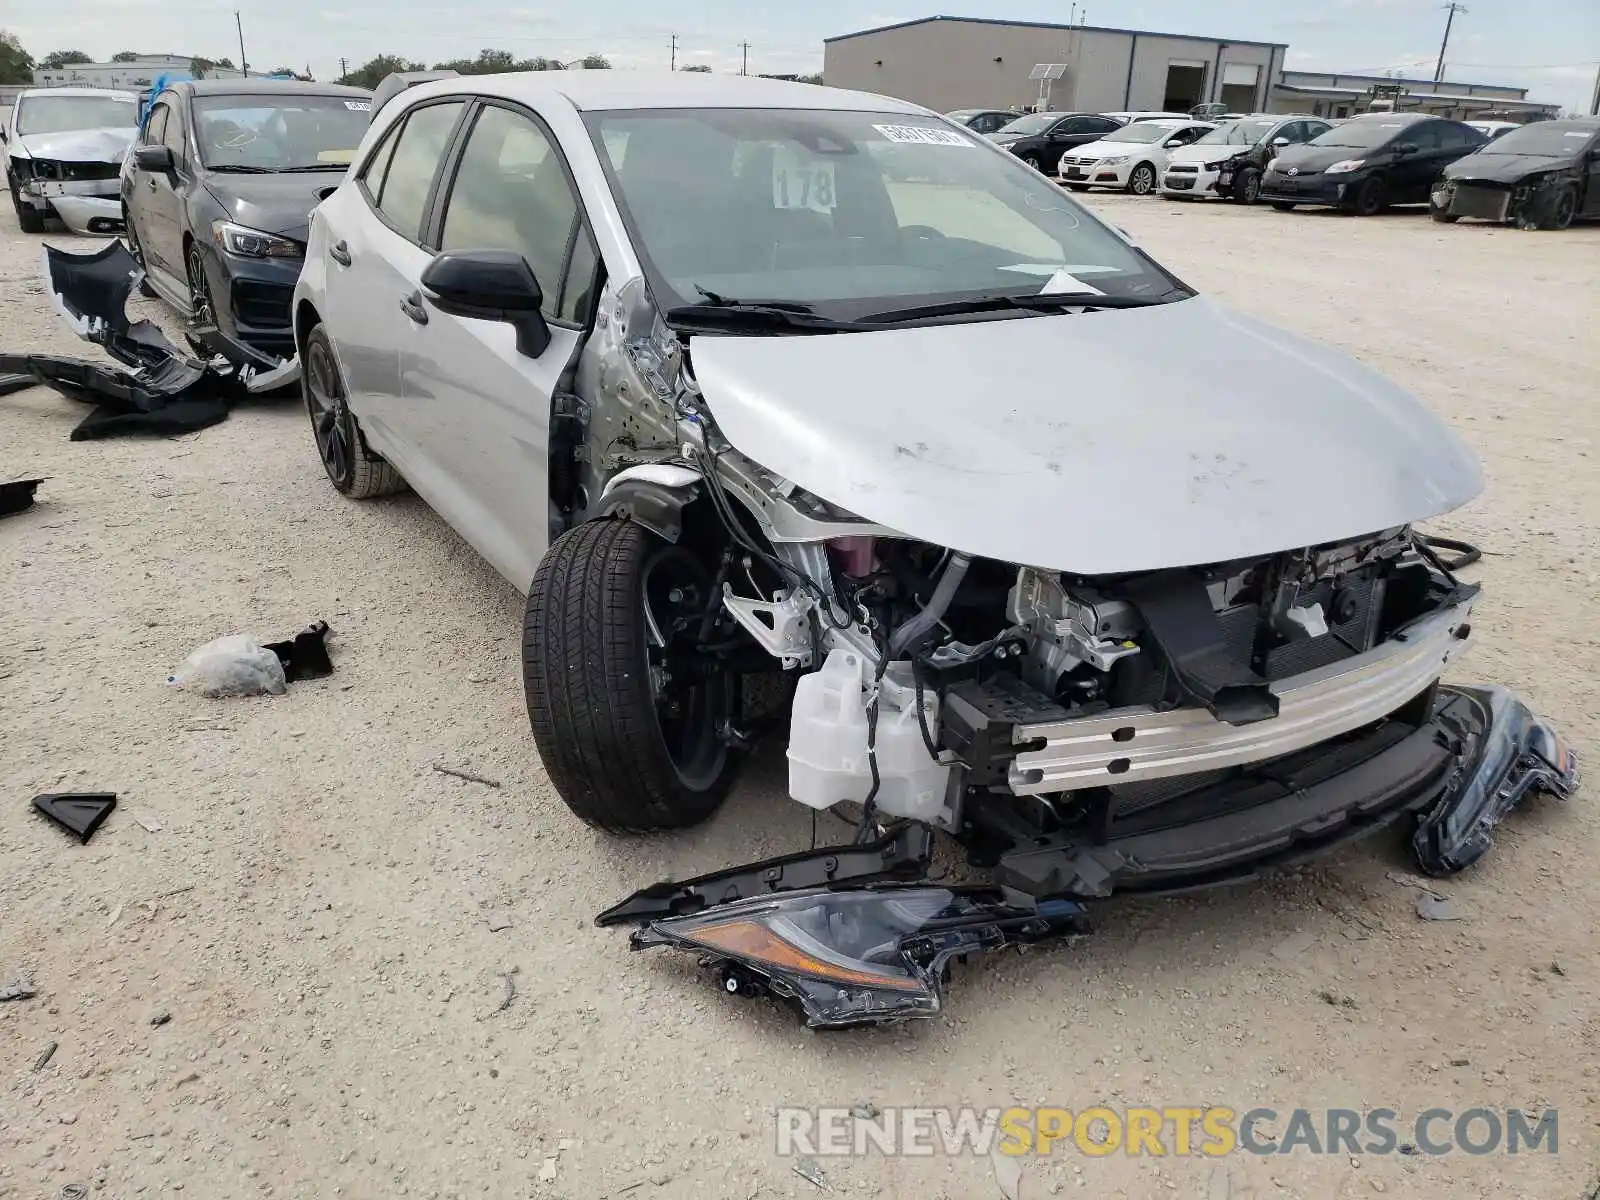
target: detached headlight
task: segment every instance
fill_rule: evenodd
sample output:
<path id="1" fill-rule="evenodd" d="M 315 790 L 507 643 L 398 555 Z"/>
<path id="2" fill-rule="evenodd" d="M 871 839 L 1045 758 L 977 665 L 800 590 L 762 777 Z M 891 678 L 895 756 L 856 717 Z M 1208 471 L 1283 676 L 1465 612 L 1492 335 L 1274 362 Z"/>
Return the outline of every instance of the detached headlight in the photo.
<path id="1" fill-rule="evenodd" d="M 212 222 L 212 233 L 214 244 L 223 251 L 236 256 L 261 259 L 303 259 L 305 247 L 293 240 L 233 223 L 225 220 Z"/>
<path id="2" fill-rule="evenodd" d="M 1332 164 L 1326 168 L 1326 174 L 1338 174 L 1354 172 L 1364 166 L 1365 159 L 1351 159 L 1349 160 L 1341 160 Z"/>

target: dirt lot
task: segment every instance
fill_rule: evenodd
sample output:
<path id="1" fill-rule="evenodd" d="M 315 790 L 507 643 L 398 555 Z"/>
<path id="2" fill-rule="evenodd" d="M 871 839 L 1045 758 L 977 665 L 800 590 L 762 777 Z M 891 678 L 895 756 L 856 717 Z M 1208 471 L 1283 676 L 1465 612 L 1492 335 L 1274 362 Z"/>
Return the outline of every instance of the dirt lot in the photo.
<path id="1" fill-rule="evenodd" d="M 947 1017 L 895 1030 L 809 1037 L 785 1010 L 724 999 L 686 956 L 629 954 L 623 933 L 592 928 L 592 914 L 642 883 L 805 846 L 810 822 L 784 795 L 781 747 L 767 751 L 711 826 L 678 838 L 630 841 L 597 836 L 567 814 L 541 771 L 523 713 L 518 654 L 521 600 L 416 498 L 353 505 L 328 487 L 298 407 L 262 404 L 187 439 L 69 443 L 73 402 L 39 389 L 0 400 L 0 478 L 46 475 L 37 509 L 0 523 L 0 985 L 24 969 L 40 994 L 0 1006 L 0 1197 L 54 1197 L 71 1181 L 110 1196 L 737 1198 L 818 1194 L 774 1152 L 774 1105 L 1124 1105 L 1390 1109 L 1559 1108 L 1559 1154 L 1094 1159 L 1069 1149 L 1026 1164 L 1020 1194 L 1110 1197 L 1588 1197 L 1600 1165 L 1600 909 L 1593 788 L 1568 808 L 1539 800 L 1512 819 L 1486 863 L 1446 887 L 1467 920 L 1421 922 L 1400 846 L 1369 843 L 1315 869 L 1224 894 L 1108 907 L 1089 939 L 958 970 Z M 1486 494 L 1436 529 L 1485 546 L 1477 649 L 1459 673 L 1518 687 L 1595 761 L 1600 665 L 1593 598 L 1600 571 L 1600 227 L 1535 235 L 1396 215 L 1370 220 L 1117 199 L 1092 201 L 1189 281 L 1242 308 L 1352 350 L 1445 413 L 1486 461 Z M 214 703 L 168 690 L 166 675 L 193 646 L 230 631 L 283 637 L 319 616 L 335 627 L 337 674 L 274 699 Z M 825 1161 L 832 1192 L 935 1200 L 1002 1195 L 986 1158 L 868 1159 Z M 38 287 L 39 243 L 0 217 L 0 339 L 6 349 L 84 353 Z M 122 805 L 83 849 L 27 809 L 35 792 L 117 790 Z M 494 789 L 434 772 L 436 763 L 503 782 Z M 1115 396 L 1063 397 L 1101 410 L 1114 431 Z"/>

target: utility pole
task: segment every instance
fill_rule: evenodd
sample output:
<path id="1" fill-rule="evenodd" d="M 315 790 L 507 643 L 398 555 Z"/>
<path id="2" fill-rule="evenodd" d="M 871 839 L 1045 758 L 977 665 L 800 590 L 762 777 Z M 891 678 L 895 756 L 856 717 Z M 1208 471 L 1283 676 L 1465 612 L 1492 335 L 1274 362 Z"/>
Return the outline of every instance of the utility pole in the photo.
<path id="1" fill-rule="evenodd" d="M 671 64 L 670 69 L 675 72 L 676 70 L 676 54 L 679 40 L 678 35 L 674 34 L 671 37 Z"/>
<path id="2" fill-rule="evenodd" d="M 1597 70 L 1594 93 L 1591 104 L 1591 115 L 1600 115 L 1600 70 Z"/>
<path id="3" fill-rule="evenodd" d="M 240 68 L 241 78 L 246 78 L 248 74 L 244 40 L 242 30 L 242 22 L 239 10 L 235 10 L 235 14 L 239 40 L 240 54 Z"/>
<path id="4" fill-rule="evenodd" d="M 1433 81 L 1437 83 L 1441 81 L 1445 67 L 1445 58 L 1454 18 L 1457 12 L 1466 13 L 1468 8 L 1454 0 L 1444 6 L 1447 11 L 1447 20 Z"/>
<path id="5" fill-rule="evenodd" d="M 341 56 L 339 60 L 340 66 L 340 81 L 348 77 L 347 58 Z"/>
<path id="6" fill-rule="evenodd" d="M 742 64 L 741 75 L 748 75 L 748 54 L 750 46 L 748 42 L 741 43 L 742 55 Z"/>

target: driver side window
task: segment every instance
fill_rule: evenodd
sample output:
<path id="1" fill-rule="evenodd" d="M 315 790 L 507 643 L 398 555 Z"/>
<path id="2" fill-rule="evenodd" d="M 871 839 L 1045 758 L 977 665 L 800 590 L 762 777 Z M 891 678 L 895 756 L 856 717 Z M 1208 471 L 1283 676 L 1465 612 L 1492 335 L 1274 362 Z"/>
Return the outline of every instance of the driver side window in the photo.
<path id="1" fill-rule="evenodd" d="M 1404 132 L 1396 141 L 1403 142 L 1410 142 L 1417 146 L 1420 153 L 1426 153 L 1439 149 L 1441 145 L 1440 131 L 1442 123 L 1433 121 L 1421 123 Z"/>

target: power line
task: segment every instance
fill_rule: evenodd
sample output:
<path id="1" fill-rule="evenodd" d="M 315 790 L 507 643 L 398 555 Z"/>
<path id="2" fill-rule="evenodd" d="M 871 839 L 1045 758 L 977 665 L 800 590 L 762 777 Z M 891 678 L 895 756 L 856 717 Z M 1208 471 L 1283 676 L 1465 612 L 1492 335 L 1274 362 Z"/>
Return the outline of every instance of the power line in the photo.
<path id="1" fill-rule="evenodd" d="M 1448 15 L 1434 76 L 1434 83 L 1441 82 L 1445 65 L 1445 58 L 1454 18 L 1457 12 L 1467 13 L 1466 7 L 1455 0 L 1451 0 L 1444 6 Z"/>

